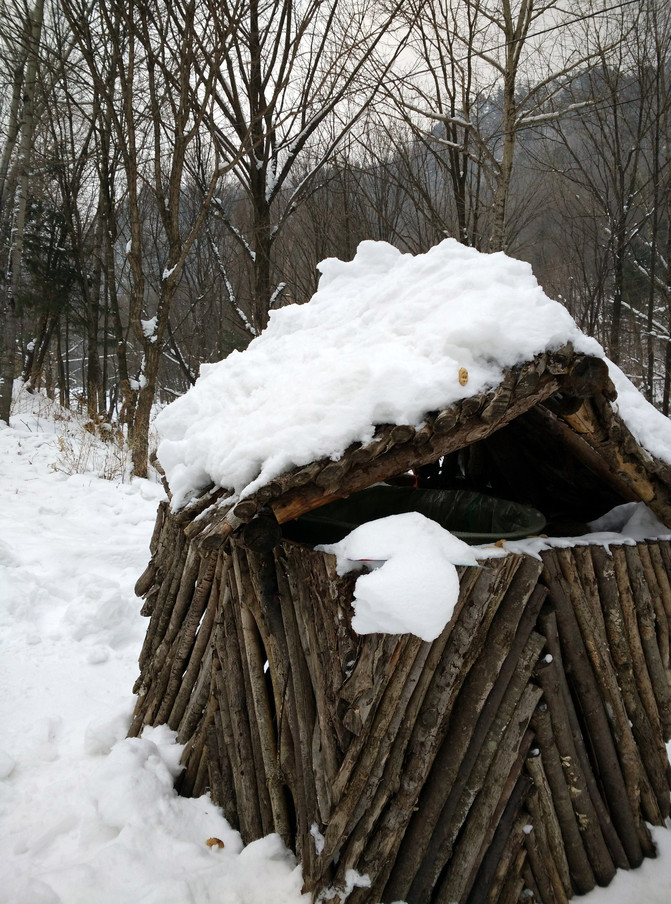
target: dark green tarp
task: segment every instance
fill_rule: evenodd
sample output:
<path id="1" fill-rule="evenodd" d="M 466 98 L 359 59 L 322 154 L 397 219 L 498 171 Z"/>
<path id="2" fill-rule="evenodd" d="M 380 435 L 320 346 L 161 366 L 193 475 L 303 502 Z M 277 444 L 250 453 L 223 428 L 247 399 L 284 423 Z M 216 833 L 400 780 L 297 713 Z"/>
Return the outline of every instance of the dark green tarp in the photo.
<path id="1" fill-rule="evenodd" d="M 538 511 L 528 506 L 467 490 L 425 489 L 384 485 L 377 485 L 321 507 L 284 526 L 286 537 L 312 545 L 337 542 L 362 523 L 393 515 L 414 511 L 425 515 L 468 543 L 477 544 L 491 542 L 501 539 L 517 539 L 539 534 L 546 525 L 545 517 Z"/>

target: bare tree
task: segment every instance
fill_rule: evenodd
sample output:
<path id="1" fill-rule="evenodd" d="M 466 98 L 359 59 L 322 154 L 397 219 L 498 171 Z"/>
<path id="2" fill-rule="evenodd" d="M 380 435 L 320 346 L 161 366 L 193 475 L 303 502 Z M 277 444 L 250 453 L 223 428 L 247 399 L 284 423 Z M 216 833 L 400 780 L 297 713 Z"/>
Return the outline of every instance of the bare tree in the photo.
<path id="1" fill-rule="evenodd" d="M 17 299 L 21 284 L 24 240 L 31 159 L 35 126 L 34 102 L 39 52 L 44 16 L 44 0 L 37 0 L 31 11 L 25 11 L 24 27 L 21 36 L 25 42 L 15 74 L 15 89 L 20 83 L 20 114 L 13 94 L 8 132 L 3 155 L 0 189 L 1 210 L 6 211 L 8 198 L 14 198 L 15 204 L 9 215 L 9 251 L 7 257 L 7 270 L 2 287 L 4 323 L 4 331 L 0 361 L 0 419 L 9 422 L 15 364 L 17 329 Z M 12 152 L 16 153 L 16 165 L 11 190 L 7 184 L 7 175 Z"/>
<path id="2" fill-rule="evenodd" d="M 221 215 L 252 270 L 252 289 L 248 317 L 250 333 L 255 334 L 266 325 L 269 309 L 280 300 L 285 285 L 273 282 L 273 251 L 278 235 L 306 195 L 311 181 L 354 127 L 378 93 L 392 62 L 402 50 L 405 27 L 398 15 L 401 4 L 381 16 L 375 0 L 312 0 L 298 5 L 291 0 L 246 0 L 242 13 L 238 4 L 227 0 L 207 0 L 214 26 L 226 33 L 235 32 L 235 41 L 216 82 L 216 103 L 210 123 L 222 154 L 230 159 L 241 146 L 245 151 L 231 171 L 248 202 L 249 219 L 240 226 L 225 209 Z"/>
<path id="3" fill-rule="evenodd" d="M 593 55 L 576 37 L 575 23 L 598 15 L 596 11 L 567 11 L 555 0 L 412 0 L 404 9 L 415 18 L 412 44 L 418 63 L 403 81 L 403 92 L 389 95 L 394 108 L 400 113 L 448 179 L 453 191 L 456 220 L 451 232 L 460 240 L 492 252 L 508 247 L 508 209 L 517 141 L 521 131 L 562 116 L 561 98 L 563 90 Z"/>
<path id="4" fill-rule="evenodd" d="M 657 387 L 662 384 L 661 399 L 663 412 L 668 415 L 671 403 L 671 100 L 669 78 L 669 62 L 671 58 L 671 12 L 665 4 L 653 2 L 647 5 L 641 23 L 636 70 L 640 87 L 641 103 L 647 107 L 649 127 L 642 149 L 642 167 L 644 174 L 641 183 L 646 197 L 642 206 L 644 213 L 643 222 L 632 243 L 636 265 L 647 281 L 647 295 L 645 309 L 646 360 L 645 387 L 649 400 L 656 401 L 659 397 Z M 658 356 L 663 361 L 663 369 L 657 366 Z M 658 355 L 661 340 L 662 354 Z"/>
<path id="5" fill-rule="evenodd" d="M 183 185 L 190 166 L 192 149 L 211 110 L 213 84 L 230 48 L 231 30 L 214 28 L 208 10 L 194 0 L 170 4 L 157 0 L 135 0 L 90 6 L 78 0 L 64 0 L 63 7 L 89 70 L 97 96 L 106 102 L 101 106 L 112 125 L 124 175 L 128 220 L 127 257 L 130 271 L 129 322 L 141 355 L 137 376 L 129 385 L 130 398 L 125 400 L 125 408 L 132 415 L 130 437 L 135 475 L 146 476 L 149 425 L 172 303 L 190 249 L 203 224 L 216 187 L 226 167 L 216 154 L 199 208 L 186 221 L 182 201 Z M 147 204 L 151 205 L 160 234 L 150 243 L 146 242 Z M 237 159 L 234 153 L 226 165 L 233 166 Z"/>
<path id="6" fill-rule="evenodd" d="M 615 43 L 608 32 L 594 29 L 582 39 L 592 44 L 592 64 L 564 90 L 564 100 L 568 107 L 581 106 L 587 98 L 591 102 L 582 115 L 555 121 L 552 131 L 555 140 L 550 163 L 568 187 L 566 205 L 583 229 L 593 227 L 592 244 L 603 261 L 593 272 L 599 274 L 600 288 L 594 295 L 607 329 L 604 338 L 610 355 L 617 361 L 621 360 L 624 324 L 640 305 L 632 306 L 631 289 L 642 269 L 651 264 L 657 270 L 660 216 L 660 130 L 664 117 L 660 86 L 655 84 L 663 75 L 664 66 L 650 60 L 650 37 L 643 8 L 626 7 L 619 10 L 617 32 L 627 36 L 626 41 Z M 651 225 L 655 234 L 654 266 L 647 246 L 644 254 L 636 255 Z M 637 342 L 647 313 L 641 313 L 633 338 Z"/>

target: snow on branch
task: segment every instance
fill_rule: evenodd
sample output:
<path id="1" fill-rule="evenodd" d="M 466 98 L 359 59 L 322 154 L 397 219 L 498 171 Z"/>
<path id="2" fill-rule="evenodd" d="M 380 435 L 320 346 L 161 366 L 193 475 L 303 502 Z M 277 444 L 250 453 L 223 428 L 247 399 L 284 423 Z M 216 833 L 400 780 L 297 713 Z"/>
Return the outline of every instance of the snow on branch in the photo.
<path id="1" fill-rule="evenodd" d="M 272 295 L 270 299 L 269 306 L 272 309 L 283 292 L 286 287 L 286 282 L 280 282 L 277 286 Z"/>
<path id="2" fill-rule="evenodd" d="M 461 117 L 443 113 L 436 112 L 420 108 L 404 100 L 403 106 L 410 110 L 424 116 L 430 119 L 448 124 L 460 126 L 466 129 L 473 129 L 473 123 Z"/>
<path id="3" fill-rule="evenodd" d="M 223 205 L 219 199 L 214 199 L 213 206 L 219 211 L 223 223 L 243 248 L 253 262 L 255 258 L 255 253 L 244 236 L 230 220 L 225 210 Z"/>
<path id="4" fill-rule="evenodd" d="M 221 277 L 224 283 L 230 304 L 241 321 L 245 329 L 250 335 L 255 336 L 259 333 L 239 306 L 234 289 L 229 277 L 226 265 L 214 240 L 208 230 L 207 235 L 211 249 L 217 263 Z M 240 236 L 241 240 L 244 242 L 244 237 Z"/>
<path id="5" fill-rule="evenodd" d="M 568 105 L 566 108 L 557 111 L 532 115 L 533 114 L 524 114 L 517 120 L 517 128 L 519 129 L 559 120 L 569 114 L 594 104 L 594 100 L 589 100 Z"/>

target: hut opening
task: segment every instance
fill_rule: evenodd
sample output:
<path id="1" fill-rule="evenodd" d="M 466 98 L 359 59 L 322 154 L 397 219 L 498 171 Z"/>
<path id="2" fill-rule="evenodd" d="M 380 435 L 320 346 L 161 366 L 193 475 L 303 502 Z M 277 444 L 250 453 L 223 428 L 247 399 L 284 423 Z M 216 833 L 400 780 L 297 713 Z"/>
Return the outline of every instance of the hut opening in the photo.
<path id="1" fill-rule="evenodd" d="M 557 904 L 611 881 L 617 869 L 632 869 L 655 852 L 650 826 L 663 826 L 669 810 L 671 554 L 671 469 L 662 452 L 671 448 L 671 429 L 559 307 L 544 296 L 525 265 L 446 242 L 416 259 L 378 243 L 365 243 L 352 263 L 326 262 L 319 292 L 306 307 L 275 312 L 269 328 L 245 353 L 207 369 L 201 381 L 163 415 L 161 456 L 174 498 L 159 509 L 148 568 L 136 585 L 150 623 L 141 656 L 132 734 L 167 721 L 184 747 L 178 789 L 185 794 L 209 793 L 246 842 L 276 831 L 299 858 L 312 900 L 422 904 L 536 901 Z M 462 501 L 455 527 L 445 498 Z M 361 523 L 369 528 L 355 553 L 351 544 Z M 376 526 L 386 524 L 382 547 Z"/>

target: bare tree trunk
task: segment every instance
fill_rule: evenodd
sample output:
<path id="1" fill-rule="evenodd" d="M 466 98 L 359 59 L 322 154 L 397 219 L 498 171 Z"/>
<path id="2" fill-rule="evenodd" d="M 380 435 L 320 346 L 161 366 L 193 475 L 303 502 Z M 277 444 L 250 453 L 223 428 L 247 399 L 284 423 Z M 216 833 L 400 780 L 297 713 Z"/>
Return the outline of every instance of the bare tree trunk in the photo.
<path id="1" fill-rule="evenodd" d="M 58 314 L 51 310 L 41 318 L 40 328 L 31 345 L 30 351 L 25 360 L 23 376 L 29 390 L 40 388 L 45 360 L 58 319 Z"/>
<path id="2" fill-rule="evenodd" d="M 59 403 L 62 407 L 66 407 L 69 403 L 69 376 L 64 359 L 62 345 L 62 326 L 60 317 L 56 327 L 56 356 L 57 378 L 59 393 Z"/>
<path id="3" fill-rule="evenodd" d="M 609 345 L 609 354 L 614 362 L 619 363 L 621 356 L 621 338 L 622 312 L 624 289 L 625 234 L 624 225 L 621 221 L 617 226 L 614 238 L 615 244 L 613 252 L 613 295 L 611 315 Z"/>
<path id="4" fill-rule="evenodd" d="M 492 221 L 489 245 L 489 250 L 493 252 L 506 250 L 506 216 L 512 176 L 516 135 L 515 84 L 515 73 L 507 74 L 504 90 L 503 129 L 503 147 L 499 171 L 497 176 L 491 216 Z"/>
<path id="5" fill-rule="evenodd" d="M 669 417 L 671 406 L 671 338 L 666 339 L 664 380 L 663 401 L 662 410 L 665 415 Z M 667 265 L 666 293 L 666 301 L 668 316 L 669 331 L 671 332 L 671 266 Z M 671 228 L 667 227 L 666 260 L 671 264 Z M 671 223 L 671 189 L 667 189 L 667 201 L 666 205 L 667 223 Z"/>
<path id="6" fill-rule="evenodd" d="M 103 252 L 103 234 L 104 224 L 102 216 L 102 191 L 99 197 L 99 201 L 96 226 L 94 237 L 94 257 L 92 275 L 90 280 L 82 280 L 86 283 L 84 293 L 86 301 L 88 354 L 87 359 L 87 405 L 89 418 L 95 419 L 100 409 L 101 399 L 104 395 L 100 362 L 100 331 L 99 327 L 100 313 L 100 297 L 102 286 Z"/>
<path id="7" fill-rule="evenodd" d="M 522 0 L 516 14 L 511 7 L 510 0 L 502 0 L 500 26 L 506 45 L 503 77 L 503 116 L 502 120 L 503 142 L 501 161 L 496 174 L 490 238 L 490 251 L 506 250 L 506 215 L 511 183 L 516 139 L 519 126 L 516 93 L 521 52 L 528 35 L 535 9 L 535 0 Z"/>
<path id="8" fill-rule="evenodd" d="M 0 218 L 2 218 L 7 200 L 6 193 L 10 162 L 18 140 L 20 129 L 20 113 L 28 46 L 31 33 L 30 22 L 28 18 L 24 24 L 24 30 L 21 42 L 22 48 L 22 54 L 14 69 L 12 88 L 12 95 L 7 122 L 7 131 L 2 156 L 0 160 Z"/>
<path id="9" fill-rule="evenodd" d="M 151 412 L 155 396 L 160 353 L 155 345 L 147 351 L 144 361 L 144 372 L 143 377 L 146 382 L 140 389 L 137 395 L 137 404 L 134 415 L 133 426 L 132 448 L 133 470 L 135 476 L 146 478 L 148 473 L 149 443 L 149 433 Z"/>
<path id="10" fill-rule="evenodd" d="M 10 258 L 10 275 L 7 295 L 5 301 L 5 323 L 4 338 L 0 360 L 0 419 L 9 422 L 15 366 L 16 341 L 17 337 L 17 299 L 21 283 L 21 275 L 27 206 L 28 184 L 35 126 L 34 103 L 38 62 L 38 54 L 43 22 L 44 0 L 36 0 L 31 16 L 31 26 L 23 94 L 23 104 L 17 178 L 17 205 Z"/>

